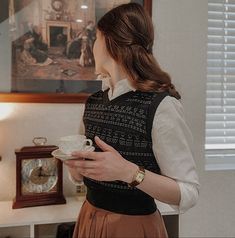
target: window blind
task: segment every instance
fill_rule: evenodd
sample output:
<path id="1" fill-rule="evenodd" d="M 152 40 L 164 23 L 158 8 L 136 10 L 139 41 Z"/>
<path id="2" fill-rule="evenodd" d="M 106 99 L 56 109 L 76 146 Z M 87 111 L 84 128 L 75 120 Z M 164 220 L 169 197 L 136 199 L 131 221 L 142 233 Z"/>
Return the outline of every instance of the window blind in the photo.
<path id="1" fill-rule="evenodd" d="M 207 57 L 207 85 L 206 118 L 206 142 L 205 146 L 206 152 L 206 169 L 218 168 L 227 169 L 235 169 L 235 0 L 208 0 L 208 34 Z"/>

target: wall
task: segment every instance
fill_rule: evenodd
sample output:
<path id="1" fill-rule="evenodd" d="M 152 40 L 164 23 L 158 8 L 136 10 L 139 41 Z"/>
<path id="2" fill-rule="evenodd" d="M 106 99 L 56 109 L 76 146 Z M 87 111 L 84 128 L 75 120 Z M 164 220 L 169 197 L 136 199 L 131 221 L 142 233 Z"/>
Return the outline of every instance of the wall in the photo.
<path id="1" fill-rule="evenodd" d="M 206 54 L 207 14 L 207 1 L 203 0 L 153 0 L 153 18 L 156 29 L 156 36 L 155 53 L 164 69 L 170 73 L 175 84 L 183 98 L 182 102 L 184 106 L 187 120 L 194 136 L 195 146 L 195 157 L 201 184 L 200 198 L 198 204 L 188 212 L 180 216 L 180 237 L 235 237 L 234 217 L 235 211 L 234 200 L 235 202 L 235 194 L 234 171 L 204 172 L 204 133 L 205 109 Z M 15 162 L 14 149 L 24 145 L 29 145 L 34 136 L 47 136 L 50 143 L 55 143 L 58 137 L 67 134 L 72 134 L 77 132 L 79 123 L 83 109 L 83 105 L 71 104 L 14 104 L 14 112 L 8 120 L 0 121 L 0 155 L 4 156 L 0 164 L 0 187 L 9 188 L 0 191 L 0 200 L 10 200 L 14 196 L 15 190 Z M 69 195 L 74 193 L 74 186 L 70 184 L 66 176 L 64 182 L 65 188 L 65 194 Z M 0 82 L 2 79 L 2 74 L 0 74 Z"/>
<path id="2" fill-rule="evenodd" d="M 206 68 L 207 27 L 207 1 L 203 0 L 158 0 L 153 2 L 153 15 L 156 33 L 155 54 L 163 68 L 170 73 L 174 82 L 181 94 L 187 120 L 193 134 L 195 143 L 194 149 L 195 153 L 195 158 L 198 170 L 201 186 L 199 203 L 186 213 L 180 216 L 180 237 L 235 237 L 234 217 L 235 211 L 234 200 L 235 202 L 235 175 L 234 171 L 226 171 L 206 172 L 204 169 L 204 138 L 205 116 Z"/>

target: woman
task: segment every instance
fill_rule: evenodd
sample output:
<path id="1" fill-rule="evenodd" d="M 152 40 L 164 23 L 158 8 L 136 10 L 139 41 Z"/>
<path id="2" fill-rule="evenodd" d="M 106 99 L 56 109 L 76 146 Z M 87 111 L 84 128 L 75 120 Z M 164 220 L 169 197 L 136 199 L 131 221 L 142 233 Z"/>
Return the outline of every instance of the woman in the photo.
<path id="1" fill-rule="evenodd" d="M 74 238 L 81 237 L 167 237 L 167 233 L 161 216 L 155 204 L 154 199 L 176 206 L 183 212 L 193 206 L 197 202 L 199 185 L 191 150 L 191 134 L 184 120 L 183 110 L 179 100 L 180 96 L 171 83 L 169 75 L 162 70 L 154 58 L 152 52 L 154 37 L 153 26 L 150 18 L 140 4 L 130 3 L 116 7 L 104 15 L 97 24 L 97 38 L 93 48 L 97 73 L 106 78 L 106 83 L 102 90 L 90 96 L 86 102 L 83 120 L 85 127 L 85 135 L 94 141 L 95 151 L 76 151 L 72 154 L 78 159 L 65 162 L 74 182 L 83 180 L 87 188 L 87 197 L 81 209 L 74 233 Z"/>

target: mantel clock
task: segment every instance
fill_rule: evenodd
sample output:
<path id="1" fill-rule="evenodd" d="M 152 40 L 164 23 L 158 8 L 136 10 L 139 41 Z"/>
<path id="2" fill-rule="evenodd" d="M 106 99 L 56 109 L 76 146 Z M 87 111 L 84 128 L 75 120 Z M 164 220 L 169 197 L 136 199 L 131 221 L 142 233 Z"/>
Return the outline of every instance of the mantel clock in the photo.
<path id="1" fill-rule="evenodd" d="M 62 162 L 51 155 L 51 151 L 58 149 L 58 147 L 53 145 L 37 145 L 35 146 L 30 146 L 24 147 L 15 151 L 16 157 L 16 196 L 13 202 L 13 209 L 18 208 L 35 206 L 67 203 L 63 195 L 63 177 Z"/>

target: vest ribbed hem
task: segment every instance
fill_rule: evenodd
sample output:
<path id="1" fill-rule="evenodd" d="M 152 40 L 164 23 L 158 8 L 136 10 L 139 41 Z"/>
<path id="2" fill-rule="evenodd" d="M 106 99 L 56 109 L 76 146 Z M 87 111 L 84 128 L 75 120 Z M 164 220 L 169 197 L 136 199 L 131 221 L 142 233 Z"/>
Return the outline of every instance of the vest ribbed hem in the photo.
<path id="1" fill-rule="evenodd" d="M 134 196 L 129 193 L 123 193 L 107 191 L 104 190 L 100 191 L 87 188 L 87 200 L 94 206 L 111 212 L 128 215 L 149 215 L 153 213 L 157 210 L 157 207 L 153 198 L 149 196 L 144 194 L 140 196 Z"/>

